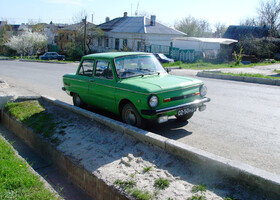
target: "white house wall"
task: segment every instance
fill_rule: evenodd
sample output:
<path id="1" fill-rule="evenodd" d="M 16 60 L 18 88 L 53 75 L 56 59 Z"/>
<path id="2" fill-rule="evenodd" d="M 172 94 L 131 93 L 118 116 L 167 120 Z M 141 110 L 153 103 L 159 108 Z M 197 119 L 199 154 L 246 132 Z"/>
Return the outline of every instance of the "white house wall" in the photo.
<path id="1" fill-rule="evenodd" d="M 197 41 L 178 40 L 177 40 L 173 40 L 173 47 L 178 48 L 183 50 L 186 49 L 192 49 L 196 51 L 213 50 L 219 50 L 220 48 L 220 44 L 218 43 L 212 43 Z"/>

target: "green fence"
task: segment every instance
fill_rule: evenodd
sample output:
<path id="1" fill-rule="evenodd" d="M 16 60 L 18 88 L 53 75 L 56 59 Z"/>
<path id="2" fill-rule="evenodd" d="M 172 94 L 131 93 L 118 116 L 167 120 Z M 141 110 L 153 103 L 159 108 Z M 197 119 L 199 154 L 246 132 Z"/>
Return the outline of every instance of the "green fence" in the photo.
<path id="1" fill-rule="evenodd" d="M 162 45 L 146 45 L 145 48 L 145 52 L 156 53 L 162 53 L 173 59 L 182 61 L 183 62 L 194 62 L 195 60 L 195 50 L 191 49 L 182 50 L 178 48 Z"/>

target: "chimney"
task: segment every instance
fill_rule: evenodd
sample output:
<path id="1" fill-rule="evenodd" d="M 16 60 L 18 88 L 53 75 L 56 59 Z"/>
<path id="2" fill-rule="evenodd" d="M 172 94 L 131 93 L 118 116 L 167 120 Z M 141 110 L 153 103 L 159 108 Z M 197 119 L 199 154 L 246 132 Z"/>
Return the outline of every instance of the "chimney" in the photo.
<path id="1" fill-rule="evenodd" d="M 125 12 L 124 11 L 124 16 L 122 17 L 127 17 L 127 14 L 129 13 Z"/>
<path id="2" fill-rule="evenodd" d="M 110 20 L 110 18 L 108 17 L 106 17 L 105 22 L 109 22 Z"/>
<path id="3" fill-rule="evenodd" d="M 151 26 L 155 26 L 156 22 L 156 16 L 155 15 L 151 15 L 151 19 L 150 24 Z"/>

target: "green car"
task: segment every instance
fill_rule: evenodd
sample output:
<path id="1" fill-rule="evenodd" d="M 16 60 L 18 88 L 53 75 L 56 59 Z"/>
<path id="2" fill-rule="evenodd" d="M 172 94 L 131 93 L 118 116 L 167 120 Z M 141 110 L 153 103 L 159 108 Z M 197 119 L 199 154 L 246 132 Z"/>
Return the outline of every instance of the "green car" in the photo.
<path id="1" fill-rule="evenodd" d="M 196 110 L 203 111 L 206 107 L 205 103 L 211 100 L 205 96 L 208 90 L 202 81 L 196 79 L 168 74 L 154 55 L 149 53 L 129 52 L 116 52 L 112 53 L 101 53 L 88 55 L 83 57 L 76 73 L 63 75 L 63 82 L 64 86 L 62 89 L 72 96 L 74 106 L 83 107 L 87 105 L 92 105 L 122 116 L 123 122 L 138 127 L 143 128 L 148 120 L 156 119 L 160 123 L 168 121 L 168 117 L 176 115 L 177 119 L 185 121 L 191 118 Z"/>

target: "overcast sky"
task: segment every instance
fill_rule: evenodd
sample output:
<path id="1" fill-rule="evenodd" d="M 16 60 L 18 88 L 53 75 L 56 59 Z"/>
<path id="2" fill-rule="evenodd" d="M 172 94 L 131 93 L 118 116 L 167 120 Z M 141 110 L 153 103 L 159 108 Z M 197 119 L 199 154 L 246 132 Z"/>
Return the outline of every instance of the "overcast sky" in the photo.
<path id="1" fill-rule="evenodd" d="M 48 22 L 52 21 L 55 23 L 73 23 L 73 17 L 83 10 L 85 10 L 88 14 L 88 20 L 92 22 L 92 14 L 93 16 L 93 23 L 98 24 L 103 23 L 108 15 L 111 19 L 123 16 L 124 11 L 128 12 L 129 17 L 134 14 L 137 7 L 140 12 L 144 11 L 148 13 L 156 15 L 157 20 L 171 26 L 171 25 L 185 17 L 190 15 L 196 18 L 204 19 L 210 22 L 212 26 L 218 21 L 227 25 L 238 25 L 241 20 L 247 17 L 252 17 L 256 16 L 256 8 L 260 5 L 260 0 L 176 0 L 1 0 L 0 7 L 0 20 L 8 20 L 8 22 L 16 24 L 25 23 L 31 20 L 37 22 L 37 21 L 50 23 Z"/>

